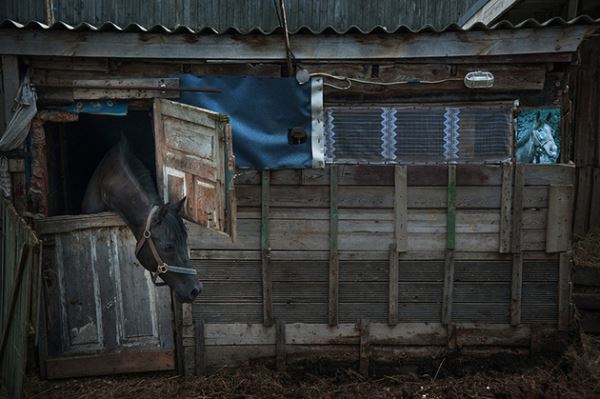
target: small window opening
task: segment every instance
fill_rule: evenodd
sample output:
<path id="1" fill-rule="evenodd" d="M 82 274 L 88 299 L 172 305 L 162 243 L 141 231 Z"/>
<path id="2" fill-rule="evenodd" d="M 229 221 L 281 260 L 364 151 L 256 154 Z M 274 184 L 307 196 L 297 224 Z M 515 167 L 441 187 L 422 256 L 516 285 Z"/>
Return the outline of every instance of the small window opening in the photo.
<path id="1" fill-rule="evenodd" d="M 150 172 L 154 181 L 156 181 L 155 148 L 152 124 L 152 115 L 150 111 L 130 110 L 127 116 L 115 116 L 80 114 L 79 121 L 66 123 L 49 123 L 45 124 L 46 140 L 46 152 L 48 167 L 48 216 L 54 216 L 81 213 L 81 206 L 89 180 L 98 165 L 106 153 L 119 142 L 121 135 L 125 136 L 129 143 L 129 149 L 144 165 Z"/>

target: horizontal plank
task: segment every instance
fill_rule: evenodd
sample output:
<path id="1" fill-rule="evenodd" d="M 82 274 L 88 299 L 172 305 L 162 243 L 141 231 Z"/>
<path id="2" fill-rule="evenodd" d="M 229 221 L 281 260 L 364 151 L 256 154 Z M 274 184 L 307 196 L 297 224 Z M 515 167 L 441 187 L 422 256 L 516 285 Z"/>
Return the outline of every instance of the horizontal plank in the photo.
<path id="1" fill-rule="evenodd" d="M 286 220 L 280 219 L 270 221 L 270 248 L 274 251 L 292 250 L 323 251 L 328 249 L 328 235 L 329 223 L 325 220 Z M 340 220 L 339 225 L 339 250 L 344 251 L 386 251 L 394 240 L 393 221 L 350 221 Z M 238 239 L 235 243 L 219 234 L 197 226 L 189 225 L 189 245 L 192 249 L 260 250 L 259 233 L 260 221 L 256 219 L 239 219 L 238 224 Z M 469 224 L 462 225 L 456 236 L 457 251 L 493 252 L 498 250 L 499 240 L 496 222 L 494 232 L 463 232 L 469 229 L 476 230 Z M 445 247 L 446 234 L 444 229 L 437 227 L 420 227 L 421 232 L 412 232 L 414 224 L 409 222 L 408 251 L 442 251 Z M 545 229 L 523 230 L 523 250 L 543 250 L 545 246 Z"/>
<path id="2" fill-rule="evenodd" d="M 175 368 L 175 357 L 173 352 L 135 352 L 129 351 L 118 353 L 102 353 L 91 355 L 67 357 L 55 358 L 50 358 L 46 359 L 47 377 L 51 379 L 60 378 L 67 378 L 89 376 L 96 376 L 114 374 L 120 374 L 142 372 L 172 370 Z"/>
<path id="3" fill-rule="evenodd" d="M 594 266 L 578 266 L 574 268 L 574 277 L 573 275 L 575 285 L 587 286 L 600 287 L 600 267 Z"/>
<path id="4" fill-rule="evenodd" d="M 343 186 L 349 185 L 384 186 L 394 186 L 394 165 L 338 165 L 338 185 Z M 524 168 L 525 186 L 554 185 L 564 185 L 575 184 L 575 166 L 570 164 L 554 164 L 550 165 L 536 164 L 526 164 Z M 495 165 L 457 164 L 456 173 L 457 186 L 501 186 L 501 166 Z M 329 185 L 330 165 L 322 169 L 298 169 L 276 170 L 271 172 L 271 185 Z M 407 165 L 407 185 L 412 186 L 447 186 L 447 165 Z M 235 185 L 260 185 L 260 173 L 255 170 L 241 170 L 236 174 Z"/>
<path id="5" fill-rule="evenodd" d="M 548 323 L 557 324 L 558 318 L 558 304 L 556 303 L 523 302 L 521 310 L 521 323 Z"/>
<path id="6" fill-rule="evenodd" d="M 580 325 L 584 332 L 591 334 L 600 334 L 600 312 L 595 311 L 581 310 L 580 313 Z"/>
<path id="7" fill-rule="evenodd" d="M 89 214 L 56 216 L 39 219 L 34 221 L 36 231 L 41 235 L 64 233 L 77 230 L 108 227 L 121 227 L 126 225 L 120 216 L 114 213 L 108 212 L 103 213 Z"/>
<path id="8" fill-rule="evenodd" d="M 294 52 L 296 60 L 398 59 L 473 56 L 492 56 L 526 54 L 567 53 L 574 52 L 588 33 L 593 31 L 594 26 L 575 25 L 567 27 L 547 27 L 543 29 L 530 29 L 454 32 L 437 33 L 421 32 L 417 34 L 377 35 L 367 36 L 360 34 L 295 35 Z M 168 35 L 147 33 L 91 32 L 45 31 L 6 29 L 0 37 L 0 48 L 3 54 L 49 56 L 108 57 L 118 54 L 127 58 L 208 59 L 285 60 L 285 47 L 281 40 L 273 35 L 244 35 L 242 41 L 237 35 Z"/>
<path id="9" fill-rule="evenodd" d="M 452 320 L 458 322 L 500 323 L 507 323 L 510 321 L 509 312 L 509 304 L 508 303 L 453 303 L 452 308 Z"/>
<path id="10" fill-rule="evenodd" d="M 329 189 L 325 186 L 271 186 L 270 207 L 311 208 L 327 208 L 329 204 Z M 393 187 L 381 186 L 338 186 L 338 208 L 393 208 Z M 457 191 L 457 209 L 500 209 L 501 186 L 458 186 Z M 445 187 L 423 186 L 408 186 L 407 208 L 429 209 L 433 208 L 444 209 L 447 205 L 447 191 Z M 547 207 L 547 186 L 529 186 L 524 188 L 524 197 L 523 202 L 524 208 L 542 208 Z M 258 207 L 260 203 L 260 186 L 239 186 L 236 190 L 238 207 Z"/>
<path id="11" fill-rule="evenodd" d="M 583 310 L 600 311 L 600 293 L 573 293 L 573 301 L 578 309 Z"/>
<path id="12" fill-rule="evenodd" d="M 399 346 L 446 345 L 448 337 L 446 327 L 439 323 L 405 323 L 391 326 L 386 323 L 380 323 L 372 322 L 369 328 L 369 342 L 375 346 Z M 311 345 L 315 346 L 336 345 L 357 345 L 359 337 L 359 331 L 356 323 L 341 323 L 336 326 L 330 326 L 326 324 L 296 323 L 285 323 L 285 345 L 294 346 Z M 531 327 L 523 325 L 514 327 L 503 324 L 492 323 L 488 324 L 465 323 L 455 323 L 455 334 L 458 344 L 462 346 L 477 345 L 528 345 L 531 332 Z M 275 328 L 257 324 L 233 323 L 213 324 L 209 323 L 205 325 L 205 343 L 207 347 L 237 346 L 242 349 L 257 345 L 274 345 L 275 339 Z"/>
<path id="13" fill-rule="evenodd" d="M 232 260 L 237 261 L 256 260 L 260 260 L 260 253 L 259 249 L 253 250 L 201 249 L 191 247 L 191 257 L 194 262 L 201 262 L 209 260 Z M 290 261 L 317 261 L 329 259 L 329 251 L 309 250 L 286 250 L 282 251 L 271 251 L 271 260 Z M 354 261 L 367 260 L 389 260 L 389 249 L 384 251 L 339 251 L 339 260 L 350 260 Z M 493 261 L 510 259 L 510 255 L 504 254 L 500 254 L 497 250 L 488 252 L 476 251 L 469 252 L 459 251 L 455 252 L 455 259 L 460 260 L 484 260 Z M 404 260 L 439 260 L 444 258 L 445 251 L 434 251 L 430 250 L 414 251 L 399 254 L 399 257 Z M 545 261 L 555 261 L 559 258 L 557 254 L 549 254 L 542 250 L 523 252 L 523 259 Z M 45 247 L 49 241 L 44 241 Z"/>

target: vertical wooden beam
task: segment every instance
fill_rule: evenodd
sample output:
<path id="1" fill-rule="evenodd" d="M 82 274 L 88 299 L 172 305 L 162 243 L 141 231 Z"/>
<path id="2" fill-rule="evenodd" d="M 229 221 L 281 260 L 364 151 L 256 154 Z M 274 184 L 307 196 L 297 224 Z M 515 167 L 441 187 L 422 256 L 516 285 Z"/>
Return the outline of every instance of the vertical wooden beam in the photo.
<path id="1" fill-rule="evenodd" d="M 403 165 L 395 165 L 395 175 L 394 179 L 395 185 L 394 206 L 395 222 L 395 233 L 396 247 L 398 252 L 406 252 L 408 248 L 407 231 L 407 167 Z"/>
<path id="2" fill-rule="evenodd" d="M 600 167 L 594 167 L 592 176 L 591 199 L 591 203 L 589 217 L 589 229 L 592 231 L 600 231 Z M 600 158 L 600 149 L 598 152 Z M 600 137 L 598 141 L 600 144 Z"/>
<path id="3" fill-rule="evenodd" d="M 390 245 L 389 262 L 389 282 L 388 295 L 388 323 L 395 326 L 398 322 L 398 302 L 399 280 L 399 260 L 398 251 L 395 244 Z"/>
<path id="4" fill-rule="evenodd" d="M 369 346 L 370 324 L 369 320 L 365 319 L 361 319 L 359 322 L 360 339 L 359 344 L 359 373 L 365 377 L 368 377 L 369 373 Z"/>
<path id="5" fill-rule="evenodd" d="M 572 214 L 573 199 L 574 193 L 572 185 L 566 185 L 562 186 L 556 185 L 550 185 L 548 192 L 548 205 L 546 229 L 546 252 L 551 253 L 562 252 L 566 251 L 570 248 L 571 236 Z"/>
<path id="6" fill-rule="evenodd" d="M 3 134 L 4 130 L 12 116 L 12 109 L 14 105 L 14 100 L 17 94 L 20 82 L 19 78 L 18 57 L 11 55 L 4 55 L 1 57 L 2 65 L 2 89 L 3 111 L 4 119 L 0 128 L 0 136 Z"/>
<path id="7" fill-rule="evenodd" d="M 589 220 L 592 196 L 593 172 L 593 168 L 590 166 L 577 167 L 577 189 L 574 216 L 573 233 L 578 236 L 584 236 L 589 230 Z"/>
<path id="8" fill-rule="evenodd" d="M 513 254 L 512 269 L 511 299 L 510 306 L 510 324 L 514 326 L 521 323 L 522 282 L 523 266 L 523 259 L 521 251 L 522 229 L 522 218 L 523 196 L 524 183 L 523 164 L 515 164 L 513 196 L 512 207 L 512 219 L 511 250 Z"/>
<path id="9" fill-rule="evenodd" d="M 278 319 L 276 325 L 276 368 L 279 372 L 285 370 L 286 366 L 286 324 L 284 320 Z"/>
<path id="10" fill-rule="evenodd" d="M 329 269 L 329 302 L 328 317 L 329 325 L 334 326 L 338 324 L 338 305 L 339 283 L 339 267 L 338 244 L 338 218 L 337 195 L 338 188 L 337 185 L 337 165 L 330 165 L 330 246 Z"/>
<path id="11" fill-rule="evenodd" d="M 206 358 L 205 335 L 205 325 L 203 320 L 194 320 L 195 344 L 195 376 L 203 375 L 206 371 Z"/>
<path id="12" fill-rule="evenodd" d="M 444 279 L 442 311 L 442 323 L 448 325 L 452 319 L 453 287 L 454 283 L 454 262 L 455 246 L 456 210 L 456 165 L 449 163 L 448 168 L 447 204 L 447 245 L 444 272 Z"/>
<path id="13" fill-rule="evenodd" d="M 183 333 L 182 310 L 182 303 L 178 302 L 173 291 L 171 289 L 171 301 L 173 313 L 174 329 L 174 338 L 176 361 L 176 370 L 179 375 L 185 375 L 184 358 L 185 356 L 183 344 Z"/>
<path id="14" fill-rule="evenodd" d="M 562 331 L 568 330 L 570 324 L 571 316 L 571 256 L 570 252 L 564 252 L 560 254 L 559 272 L 558 313 L 558 329 Z"/>
<path id="15" fill-rule="evenodd" d="M 270 198 L 270 171 L 264 170 L 261 175 L 261 226 L 260 230 L 261 238 L 261 263 L 263 306 L 263 324 L 270 327 L 273 323 L 272 285 L 271 257 L 269 239 L 269 204 Z"/>
<path id="16" fill-rule="evenodd" d="M 512 214 L 513 176 L 513 163 L 507 162 L 502 164 L 502 181 L 500 222 L 499 253 L 510 253 L 511 249 Z"/>
<path id="17" fill-rule="evenodd" d="M 195 338 L 196 338 L 193 318 L 192 313 L 192 303 L 183 303 L 181 306 L 181 315 L 182 329 L 181 327 L 182 335 L 183 358 L 184 376 L 190 376 L 195 375 L 196 369 L 196 358 L 195 354 L 196 348 Z"/>

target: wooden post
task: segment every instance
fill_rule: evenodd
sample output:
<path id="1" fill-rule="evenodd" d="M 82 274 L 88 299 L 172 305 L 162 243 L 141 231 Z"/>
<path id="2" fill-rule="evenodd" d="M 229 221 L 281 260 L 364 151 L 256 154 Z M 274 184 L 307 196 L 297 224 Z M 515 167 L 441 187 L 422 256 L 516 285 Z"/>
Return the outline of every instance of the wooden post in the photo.
<path id="1" fill-rule="evenodd" d="M 359 344 L 359 373 L 365 377 L 368 377 L 369 373 L 369 346 L 370 324 L 369 320 L 365 319 L 361 319 L 359 322 L 360 339 Z"/>
<path id="2" fill-rule="evenodd" d="M 270 182 L 270 172 L 265 169 L 262 173 L 261 210 L 261 261 L 263 304 L 263 324 L 270 327 L 273 323 L 272 285 L 272 279 L 271 260 L 269 240 L 269 204 Z"/>
<path id="3" fill-rule="evenodd" d="M 507 162 L 502 164 L 501 214 L 500 219 L 500 226 L 499 249 L 499 253 L 510 253 L 511 249 L 512 214 L 513 179 L 513 163 Z"/>
<path id="4" fill-rule="evenodd" d="M 407 166 L 396 165 L 394 178 L 395 188 L 394 203 L 395 225 L 394 233 L 395 232 L 396 247 L 398 252 L 406 252 L 408 248 L 407 237 Z"/>
<path id="5" fill-rule="evenodd" d="M 279 320 L 278 318 L 276 325 L 276 368 L 279 372 L 285 370 L 286 366 L 286 324 L 284 320 Z"/>
<path id="6" fill-rule="evenodd" d="M 388 323 L 395 326 L 398 322 L 398 302 L 399 280 L 399 260 L 398 251 L 395 244 L 390 245 L 389 264 L 389 286 L 388 290 L 389 292 L 388 315 Z"/>
<path id="7" fill-rule="evenodd" d="M 448 195 L 447 204 L 447 245 L 445 261 L 442 312 L 442 323 L 448 325 L 452 319 L 453 288 L 454 282 L 454 263 L 455 245 L 456 191 L 456 165 L 450 164 L 448 167 L 448 185 L 447 191 Z"/>
<path id="8" fill-rule="evenodd" d="M 17 95 L 20 84 L 18 62 L 18 57 L 13 55 L 4 55 L 1 57 L 2 67 L 2 101 L 3 99 L 2 109 L 3 121 L 0 121 L 0 136 L 2 135 L 12 116 L 12 109 L 14 105 L 14 100 Z"/>
<path id="9" fill-rule="evenodd" d="M 548 205 L 546 229 L 546 252 L 551 253 L 562 252 L 566 251 L 570 248 L 571 236 L 573 193 L 573 185 L 560 186 L 556 185 L 550 185 L 548 192 Z"/>
<path id="10" fill-rule="evenodd" d="M 194 320 L 195 344 L 195 376 L 203 375 L 206 371 L 206 359 L 205 336 L 205 325 L 203 320 Z"/>
<path id="11" fill-rule="evenodd" d="M 514 326 L 521 324 L 522 279 L 523 269 L 523 259 L 521 251 L 522 229 L 522 218 L 523 198 L 524 182 L 523 165 L 517 163 L 515 167 L 514 181 L 512 211 L 511 253 L 513 253 L 512 272 L 511 298 L 510 307 L 510 324 Z"/>
<path id="12" fill-rule="evenodd" d="M 558 329 L 562 331 L 568 330 L 570 324 L 571 318 L 571 256 L 570 252 L 564 252 L 560 254 L 559 275 L 558 309 Z"/>
<path id="13" fill-rule="evenodd" d="M 330 326 L 334 326 L 338 324 L 338 305 L 339 283 L 339 267 L 338 244 L 338 218 L 337 195 L 338 188 L 337 185 L 337 165 L 330 165 L 330 246 L 329 269 L 329 297 L 328 320 Z"/>

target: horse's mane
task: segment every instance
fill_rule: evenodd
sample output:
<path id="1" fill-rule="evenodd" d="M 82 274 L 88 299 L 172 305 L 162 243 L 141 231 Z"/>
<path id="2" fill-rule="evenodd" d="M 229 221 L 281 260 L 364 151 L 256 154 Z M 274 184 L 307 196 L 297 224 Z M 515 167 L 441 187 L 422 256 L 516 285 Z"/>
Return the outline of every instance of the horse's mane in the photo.
<path id="1" fill-rule="evenodd" d="M 118 147 L 120 158 L 132 177 L 138 182 L 144 191 L 154 199 L 158 200 L 158 193 L 149 171 L 137 157 L 130 152 L 127 140 L 123 137 L 119 142 Z"/>
<path id="2" fill-rule="evenodd" d="M 119 155 L 125 167 L 131 175 L 141 186 L 144 191 L 155 200 L 157 204 L 160 204 L 160 200 L 153 180 L 149 171 L 137 157 L 129 151 L 128 141 L 123 136 L 118 145 Z M 172 230 L 175 236 L 175 240 L 185 242 L 187 239 L 187 229 L 181 217 L 167 217 L 167 220 L 173 220 L 177 228 Z"/>

